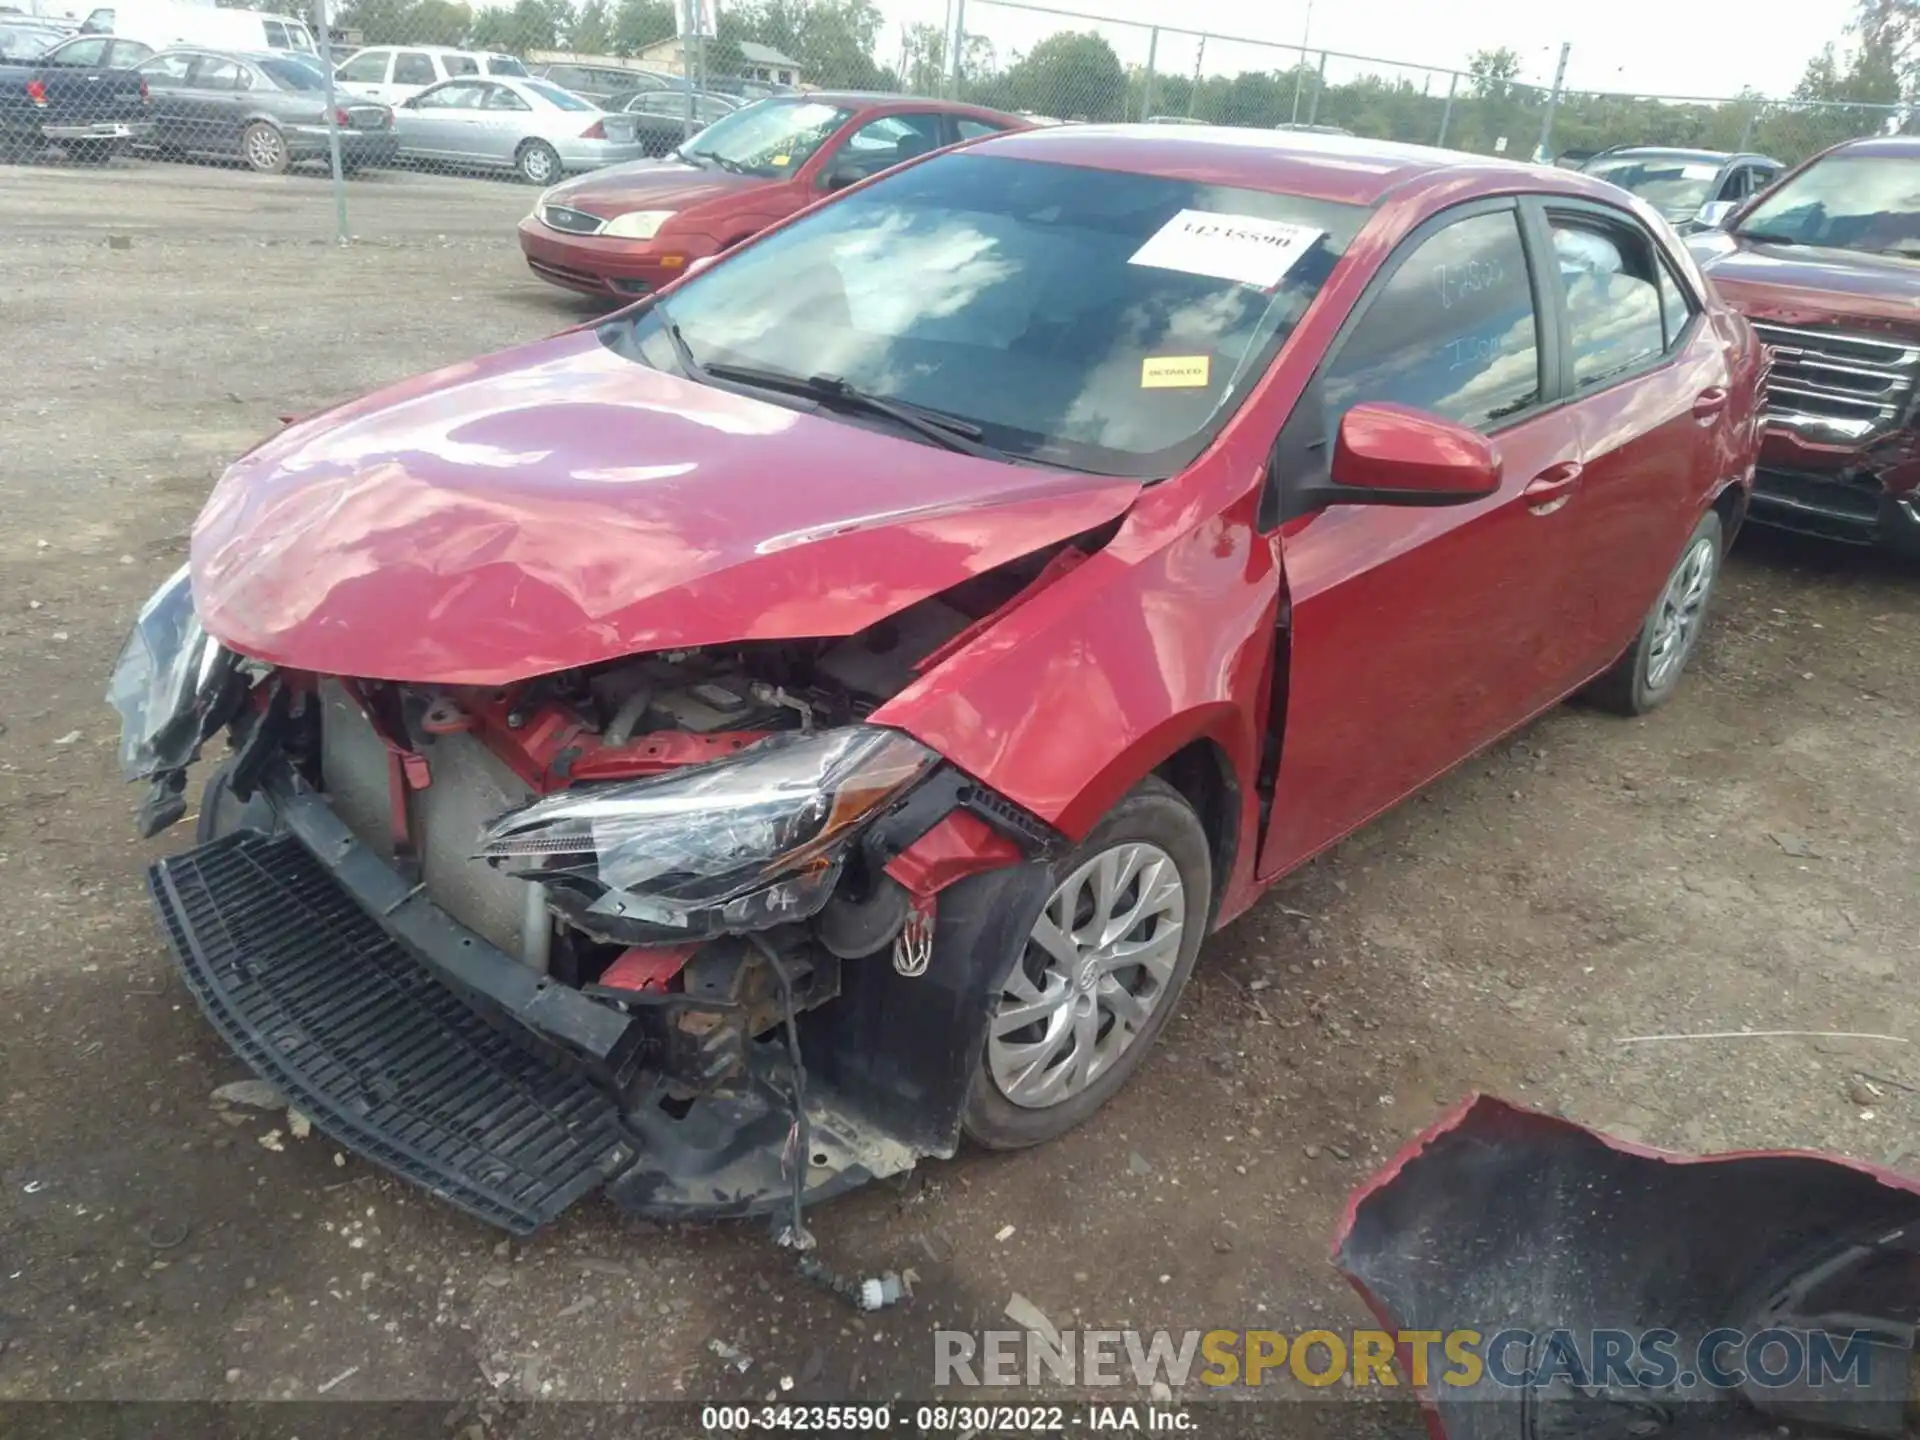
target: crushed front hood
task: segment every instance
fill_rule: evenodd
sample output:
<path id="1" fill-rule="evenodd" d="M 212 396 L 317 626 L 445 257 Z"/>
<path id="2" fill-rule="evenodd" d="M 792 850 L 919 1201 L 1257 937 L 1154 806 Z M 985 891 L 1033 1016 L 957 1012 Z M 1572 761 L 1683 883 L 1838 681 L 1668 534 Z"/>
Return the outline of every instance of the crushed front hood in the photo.
<path id="1" fill-rule="evenodd" d="M 684 380 L 621 358 L 578 331 L 422 376 L 291 426 L 228 468 L 194 528 L 191 553 L 195 602 L 205 628 L 233 650 L 270 663 L 331 674 L 453 684 L 498 684 L 644 651 L 738 641 L 848 635 L 960 581 L 1113 518 L 1133 502 L 1139 483 L 986 461 Z"/>
<path id="2" fill-rule="evenodd" d="M 1717 231 L 1689 238 L 1688 244 L 1704 271 L 1730 304 L 1752 319 L 1792 325 L 1855 325 L 1920 334 L 1920 262 L 1844 249 L 1756 244 Z"/>

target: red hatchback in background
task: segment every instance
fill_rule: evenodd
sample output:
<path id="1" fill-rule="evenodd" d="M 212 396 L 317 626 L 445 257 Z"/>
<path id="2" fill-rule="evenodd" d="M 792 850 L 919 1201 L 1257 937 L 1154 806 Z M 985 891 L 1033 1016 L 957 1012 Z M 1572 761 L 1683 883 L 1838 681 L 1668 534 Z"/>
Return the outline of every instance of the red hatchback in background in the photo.
<path id="1" fill-rule="evenodd" d="M 1761 347 L 1644 203 L 1582 175 L 1384 143 L 1219 129 L 1058 127 L 989 139 L 882 174 L 604 322 L 410 380 L 287 427 L 229 469 L 194 528 L 191 563 L 147 605 L 112 680 L 129 774 L 149 779 L 146 834 L 183 814 L 187 765 L 224 728 L 231 757 L 206 785 L 197 846 L 154 867 L 151 885 L 187 983 L 234 1047 L 335 1138 L 509 1229 L 533 1229 L 595 1186 L 656 1217 L 781 1212 L 960 1144 L 1032 1145 L 1088 1117 L 1143 1063 L 1210 933 L 1293 867 L 1569 693 L 1636 714 L 1674 694 L 1747 495 L 1757 452 Z"/>
<path id="2" fill-rule="evenodd" d="M 518 229 L 522 249 L 533 272 L 553 283 L 590 294 L 633 298 L 677 280 L 693 261 L 717 254 L 820 199 L 905 161 L 965 140 L 1028 127 L 1029 121 L 981 107 L 901 96 L 823 92 L 761 101 L 719 119 L 666 158 L 605 167 L 545 191 Z"/>

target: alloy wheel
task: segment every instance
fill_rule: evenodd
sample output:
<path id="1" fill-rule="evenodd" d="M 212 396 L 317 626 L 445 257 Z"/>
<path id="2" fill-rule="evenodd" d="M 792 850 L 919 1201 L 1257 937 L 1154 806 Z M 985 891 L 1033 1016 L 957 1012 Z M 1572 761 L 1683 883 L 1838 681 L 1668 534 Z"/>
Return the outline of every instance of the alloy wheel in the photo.
<path id="1" fill-rule="evenodd" d="M 1662 595 L 1646 662 L 1646 683 L 1649 689 L 1658 690 L 1676 673 L 1698 639 L 1706 605 L 1717 572 L 1718 548 L 1712 536 L 1703 536 L 1695 540 L 1673 572 Z"/>
<path id="2" fill-rule="evenodd" d="M 530 183 L 545 186 L 556 178 L 556 168 L 553 153 L 543 145 L 536 144 L 528 147 L 522 156 L 521 165 L 523 174 Z"/>
<path id="3" fill-rule="evenodd" d="M 999 997 L 987 1044 L 988 1072 L 1001 1093 L 1016 1106 L 1038 1109 L 1063 1104 L 1093 1086 L 1134 1042 L 1168 995 L 1180 954 L 1187 907 L 1186 887 L 1172 856 L 1154 844 L 1129 840 L 1100 851 L 1071 872 L 1052 893 Z"/>
<path id="4" fill-rule="evenodd" d="M 282 168 L 284 163 L 284 141 L 278 131 L 268 125 L 260 124 L 250 128 L 245 137 L 245 157 L 250 166 L 261 172 L 275 172 Z"/>

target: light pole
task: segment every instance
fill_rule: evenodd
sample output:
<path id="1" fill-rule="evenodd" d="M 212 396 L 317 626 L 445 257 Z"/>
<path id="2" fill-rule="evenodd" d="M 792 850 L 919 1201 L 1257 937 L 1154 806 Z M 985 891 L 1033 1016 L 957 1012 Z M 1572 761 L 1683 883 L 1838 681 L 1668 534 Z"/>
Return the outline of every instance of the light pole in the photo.
<path id="1" fill-rule="evenodd" d="M 1312 0 L 1307 0 L 1300 50 L 1296 63 L 1296 85 L 1292 104 L 1291 123 L 1298 124 L 1306 55 L 1310 36 L 1312 8 Z"/>

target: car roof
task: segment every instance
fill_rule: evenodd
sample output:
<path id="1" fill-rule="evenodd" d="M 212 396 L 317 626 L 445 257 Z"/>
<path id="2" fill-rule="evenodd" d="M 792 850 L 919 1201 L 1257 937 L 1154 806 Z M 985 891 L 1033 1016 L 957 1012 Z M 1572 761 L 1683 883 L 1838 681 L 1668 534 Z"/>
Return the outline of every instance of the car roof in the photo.
<path id="1" fill-rule="evenodd" d="M 778 94 L 761 98 L 807 102 L 817 102 L 851 108 L 866 108 L 878 106 L 896 106 L 907 109 L 957 113 L 1003 116 L 1010 119 L 1020 118 L 1011 114 L 964 102 L 904 95 L 899 93 L 852 90 L 812 90 Z"/>
<path id="2" fill-rule="evenodd" d="M 1724 162 L 1736 157 L 1734 152 L 1724 152 L 1713 150 L 1684 147 L 1654 146 L 1617 146 L 1598 152 L 1588 158 L 1588 162 L 1604 159 L 1651 156 L 1710 162 Z"/>
<path id="3" fill-rule="evenodd" d="M 1835 148 L 1850 154 L 1858 154 L 1909 157 L 1920 155 L 1920 136 L 1896 135 L 1888 136 L 1864 137 L 1848 141 Z"/>
<path id="4" fill-rule="evenodd" d="M 407 50 L 431 54 L 482 57 L 514 58 L 502 51 L 433 44 L 422 44 L 387 42 L 360 46 L 360 50 Z"/>
<path id="5" fill-rule="evenodd" d="M 986 138 L 969 146 L 969 152 L 1140 173 L 1371 206 L 1408 181 L 1440 173 L 1458 177 L 1480 174 L 1511 189 L 1524 176 L 1524 188 L 1573 194 L 1604 193 L 1611 188 L 1574 172 L 1423 146 L 1346 136 L 1252 128 L 1074 124 L 1024 130 Z"/>

